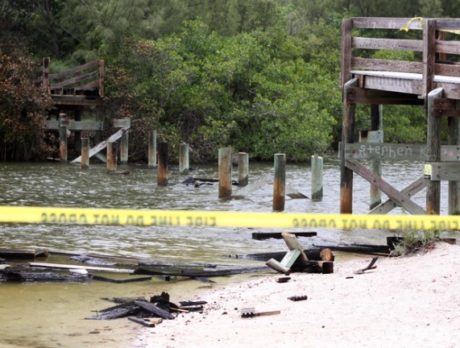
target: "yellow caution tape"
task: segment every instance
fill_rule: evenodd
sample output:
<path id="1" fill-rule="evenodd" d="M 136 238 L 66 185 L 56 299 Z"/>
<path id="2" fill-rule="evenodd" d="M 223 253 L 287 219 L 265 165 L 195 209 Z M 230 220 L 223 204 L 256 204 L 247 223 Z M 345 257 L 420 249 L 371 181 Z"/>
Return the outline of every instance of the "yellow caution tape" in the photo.
<path id="1" fill-rule="evenodd" d="M 408 32 L 410 29 L 411 24 L 416 21 L 420 21 L 420 25 L 423 29 L 423 22 L 424 18 L 422 17 L 414 17 L 410 19 L 409 19 L 407 23 L 400 28 L 400 31 Z M 460 30 L 456 29 L 450 29 L 440 28 L 439 31 L 452 33 L 455 34 L 460 35 Z"/>
<path id="2" fill-rule="evenodd" d="M 460 230 L 460 216 L 416 215 L 357 215 L 294 213 L 231 212 L 217 211 L 148 210 L 84 208 L 27 207 L 7 206 L 0 206 L 0 223 L 49 224 L 115 225 L 156 226 L 209 227 L 237 227 L 270 228 L 322 228 L 345 229 L 376 229 L 399 230 Z"/>

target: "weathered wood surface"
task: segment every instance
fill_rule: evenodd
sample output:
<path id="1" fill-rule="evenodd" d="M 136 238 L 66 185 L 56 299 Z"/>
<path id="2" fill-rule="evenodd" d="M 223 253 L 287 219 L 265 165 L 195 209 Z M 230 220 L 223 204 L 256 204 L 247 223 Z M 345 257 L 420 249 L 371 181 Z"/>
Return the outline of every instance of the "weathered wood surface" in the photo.
<path id="1" fill-rule="evenodd" d="M 122 284 L 136 282 L 150 281 L 153 278 L 148 276 L 142 277 L 135 277 L 116 279 L 118 278 L 111 278 L 99 275 L 90 275 L 90 278 L 94 280 L 102 281 L 112 283 L 118 284 Z"/>
<path id="2" fill-rule="evenodd" d="M 157 185 L 163 187 L 168 185 L 168 161 L 169 153 L 168 144 L 164 142 L 160 142 L 157 147 L 158 151 L 158 156 L 157 179 Z"/>
<path id="3" fill-rule="evenodd" d="M 421 215 L 425 214 L 425 210 L 400 192 L 391 185 L 381 178 L 377 176 L 364 166 L 358 162 L 354 160 L 346 159 L 346 166 L 362 177 L 366 180 L 375 185 L 384 193 L 396 203 L 407 211 L 412 214 L 417 214 Z"/>
<path id="4" fill-rule="evenodd" d="M 48 255 L 48 251 L 46 250 L 30 250 L 16 249 L 12 249 L 0 248 L 0 256 L 1 258 L 10 260 L 11 259 L 23 260 L 28 259 L 34 259 L 40 257 L 47 257 Z"/>
<path id="5" fill-rule="evenodd" d="M 430 180 L 433 182 L 446 180 L 451 181 L 460 181 L 460 163 L 453 163 L 445 162 L 447 163 L 437 162 L 432 162 L 427 165 L 431 165 L 431 173 Z"/>
<path id="6" fill-rule="evenodd" d="M 396 60 L 390 60 L 370 58 L 352 57 L 352 70 L 364 70 L 387 71 L 399 72 L 416 73 L 422 73 L 423 69 L 423 63 L 421 62 L 406 61 Z M 443 68 L 440 67 L 438 71 L 440 72 Z"/>
<path id="7" fill-rule="evenodd" d="M 83 269 L 89 271 L 94 271 L 112 273 L 117 273 L 134 274 L 134 269 L 121 268 L 101 267 L 96 266 L 74 265 L 65 264 L 49 263 L 31 262 L 28 264 L 32 267 L 37 267 L 55 269 L 65 269 L 69 270 L 74 269 Z"/>
<path id="8" fill-rule="evenodd" d="M 404 27 L 406 27 L 411 30 L 422 30 L 423 28 L 421 22 L 416 20 L 412 20 L 412 18 L 404 18 L 382 17 L 355 17 L 351 19 L 353 24 L 353 28 L 374 29 L 395 29 L 399 30 Z"/>
<path id="9" fill-rule="evenodd" d="M 253 233 L 252 234 L 252 239 L 259 240 L 263 240 L 272 238 L 277 239 L 282 239 L 282 232 L 255 232 Z M 289 232 L 289 233 L 294 235 L 297 237 L 310 237 L 317 236 L 317 232 Z"/>
<path id="10" fill-rule="evenodd" d="M 460 215 L 460 181 L 455 181 L 451 180 L 448 184 L 448 215 Z M 459 148 L 460 142 L 460 122 L 458 118 L 448 117 L 448 143 Z M 442 155 L 441 158 L 442 161 Z"/>
<path id="11" fill-rule="evenodd" d="M 218 149 L 218 172 L 219 180 L 218 195 L 219 199 L 230 199 L 232 194 L 232 147 L 226 147 Z"/>
<path id="12" fill-rule="evenodd" d="M 36 271 L 28 268 L 24 266 L 13 266 L 15 267 L 10 267 L 0 270 L 0 282 L 4 281 L 5 282 L 84 282 L 88 280 L 88 276 L 84 274 L 73 273 L 65 272 L 41 271 Z"/>
<path id="13" fill-rule="evenodd" d="M 238 155 L 238 186 L 243 187 L 248 185 L 249 169 L 249 157 L 248 153 L 243 152 L 239 152 Z"/>
<path id="14" fill-rule="evenodd" d="M 67 126 L 65 127 L 69 130 L 73 131 L 92 130 L 103 130 L 104 128 L 103 121 L 88 120 L 80 121 L 73 120 L 69 120 Z M 47 120 L 45 123 L 45 128 L 47 129 L 54 130 L 58 130 L 59 128 L 59 124 L 60 124 L 59 120 Z"/>
<path id="15" fill-rule="evenodd" d="M 352 42 L 352 47 L 358 49 L 367 49 L 378 50 L 382 49 L 404 51 L 411 51 L 422 52 L 423 48 L 422 41 L 417 40 L 405 39 L 389 39 L 375 38 L 357 37 L 353 37 Z"/>
<path id="16" fill-rule="evenodd" d="M 148 301 L 135 300 L 134 303 L 143 309 L 161 318 L 171 320 L 171 319 L 175 319 L 175 316 L 167 311 L 163 309 L 152 303 L 146 302 Z"/>
<path id="17" fill-rule="evenodd" d="M 408 105 L 423 105 L 424 101 L 416 96 L 411 94 L 376 90 L 372 90 L 355 87 L 352 87 L 347 90 L 347 98 L 349 103 L 356 104 L 380 104 L 385 105 L 385 104 Z"/>
<path id="18" fill-rule="evenodd" d="M 409 185 L 401 191 L 401 194 L 406 195 L 408 199 L 426 187 L 428 182 L 426 178 L 422 176 L 414 182 Z M 395 202 L 389 199 L 377 206 L 368 213 L 371 214 L 386 214 L 390 212 L 390 211 L 398 206 Z"/>
<path id="19" fill-rule="evenodd" d="M 286 182 L 286 155 L 283 153 L 278 153 L 274 155 L 274 173 L 273 196 L 273 200 L 272 205 L 273 211 L 278 212 L 284 211 L 285 204 Z"/>
<path id="20" fill-rule="evenodd" d="M 344 86 L 352 77 L 351 73 L 352 61 L 352 37 L 353 19 L 344 19 L 342 22 L 341 52 L 341 85 Z"/>
<path id="21" fill-rule="evenodd" d="M 422 95 L 426 97 L 430 92 L 433 88 L 433 80 L 435 72 L 436 48 L 435 44 L 436 36 L 436 22 L 431 19 L 424 19 L 423 38 L 423 86 Z"/>

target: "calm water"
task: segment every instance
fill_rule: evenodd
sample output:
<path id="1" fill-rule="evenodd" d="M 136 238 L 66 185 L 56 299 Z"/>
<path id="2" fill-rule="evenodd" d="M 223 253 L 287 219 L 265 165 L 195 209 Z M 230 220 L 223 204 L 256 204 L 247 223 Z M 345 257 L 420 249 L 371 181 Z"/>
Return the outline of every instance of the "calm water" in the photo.
<path id="1" fill-rule="evenodd" d="M 234 194 L 244 198 L 225 202 L 217 200 L 217 185 L 205 185 L 197 188 L 180 184 L 188 176 L 179 176 L 172 167 L 169 187 L 157 188 L 155 170 L 134 166 L 130 166 L 130 175 L 107 175 L 103 165 L 93 165 L 89 171 L 80 172 L 78 165 L 40 164 L 0 164 L 0 205 L 137 208 L 165 209 L 251 211 L 270 212 L 272 208 L 273 169 L 271 164 L 250 164 L 250 185 L 241 189 L 234 189 Z M 173 299 L 186 299 L 200 291 L 203 283 L 192 281 L 165 282 L 155 278 L 149 282 L 126 284 L 111 284 L 96 282 L 80 284 L 0 284 L 0 347 L 16 348 L 21 347 L 131 347 L 142 328 L 124 319 L 109 321 L 89 321 L 83 319 L 91 315 L 91 311 L 109 306 L 101 297 L 120 296 L 148 296 L 164 291 L 169 291 Z M 148 258 L 214 262 L 249 262 L 227 259 L 226 255 L 285 250 L 283 242 L 278 240 L 256 241 L 250 238 L 255 230 L 240 228 L 192 228 L 39 225 L 0 225 L 0 247 L 41 247 L 86 253 L 95 252 Z M 325 164 L 324 183 L 324 200 L 319 202 L 286 198 L 286 212 L 320 212 L 337 213 L 339 209 L 339 167 L 337 162 Z M 315 242 L 348 242 L 381 243 L 388 232 L 382 231 L 360 231 L 318 230 L 318 237 L 300 239 L 305 246 Z M 423 163 L 383 164 L 383 176 L 400 190 L 422 174 Z M 298 191 L 310 196 L 310 169 L 305 165 L 287 165 L 287 193 Z M 355 175 L 354 212 L 367 213 L 369 185 Z M 215 166 L 197 166 L 191 175 L 198 177 L 216 178 L 217 174 Z M 230 281 L 241 278 L 234 277 L 216 279 L 217 285 Z M 419 204 L 424 205 L 424 192 L 414 197 Z M 443 186 L 444 197 L 447 189 Z"/>
<path id="2" fill-rule="evenodd" d="M 271 164 L 250 164 L 250 185 L 240 189 L 234 187 L 234 194 L 243 198 L 229 201 L 220 201 L 217 197 L 217 185 L 204 185 L 199 188 L 180 184 L 187 176 L 179 175 L 171 167 L 170 185 L 166 187 L 156 187 L 156 170 L 141 167 L 129 166 L 130 175 L 107 175 L 103 165 L 93 165 L 89 171 L 81 172 L 78 166 L 46 163 L 42 164 L 0 164 L 0 205 L 135 208 L 197 210 L 253 211 L 270 212 L 272 208 L 273 169 Z M 254 252 L 273 251 L 277 244 L 282 245 L 279 241 L 255 241 L 251 239 L 251 229 L 239 228 L 198 228 L 111 226 L 14 225 L 2 225 L 0 229 L 0 238 L 2 246 L 29 247 L 42 247 L 82 252 L 101 252 L 113 254 L 155 258 L 179 258 L 187 260 L 222 260 L 227 254 L 241 254 Z M 324 165 L 324 198 L 321 203 L 303 199 L 286 199 L 286 212 L 339 212 L 339 168 L 337 162 Z M 396 187 L 401 189 L 417 178 L 422 173 L 423 163 L 402 163 L 383 164 L 383 176 Z M 302 241 L 306 244 L 321 241 L 359 241 L 378 242 L 387 234 L 376 231 L 349 231 L 319 230 L 318 237 Z M 305 165 L 287 165 L 287 192 L 301 192 L 310 196 L 310 168 Z M 355 175 L 354 213 L 366 213 L 368 208 L 369 184 Z M 215 166 L 198 166 L 190 174 L 197 177 L 217 178 Z M 424 191 L 414 198 L 424 207 Z"/>

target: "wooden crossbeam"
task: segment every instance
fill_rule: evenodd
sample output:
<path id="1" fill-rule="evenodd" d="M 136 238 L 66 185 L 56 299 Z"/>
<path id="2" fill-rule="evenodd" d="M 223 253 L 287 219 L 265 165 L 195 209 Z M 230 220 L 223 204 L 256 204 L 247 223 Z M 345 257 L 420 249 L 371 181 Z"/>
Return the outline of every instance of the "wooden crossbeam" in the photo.
<path id="1" fill-rule="evenodd" d="M 402 193 L 396 189 L 390 184 L 370 171 L 369 169 L 355 160 L 348 159 L 345 161 L 345 165 L 354 172 L 359 175 L 372 184 L 376 186 L 392 200 L 399 206 L 403 208 L 407 211 L 412 214 L 416 214 L 421 215 L 425 214 L 425 210 L 417 204 L 408 198 L 408 196 Z"/>
<path id="2" fill-rule="evenodd" d="M 427 179 L 423 176 L 418 179 L 409 185 L 401 191 L 401 194 L 406 195 L 408 199 L 423 189 L 427 186 Z M 371 214 L 386 214 L 390 212 L 390 211 L 398 206 L 393 200 L 389 199 L 377 206 L 368 213 Z"/>
<path id="3" fill-rule="evenodd" d="M 352 87 L 347 90 L 347 97 L 349 102 L 353 104 L 387 104 L 410 105 L 423 105 L 424 101 L 415 95 L 385 91 L 365 89 L 356 87 Z"/>
<path id="4" fill-rule="evenodd" d="M 433 115 L 437 117 L 447 116 L 452 117 L 460 117 L 460 101 L 451 99 L 443 98 L 440 98 L 433 100 Z"/>

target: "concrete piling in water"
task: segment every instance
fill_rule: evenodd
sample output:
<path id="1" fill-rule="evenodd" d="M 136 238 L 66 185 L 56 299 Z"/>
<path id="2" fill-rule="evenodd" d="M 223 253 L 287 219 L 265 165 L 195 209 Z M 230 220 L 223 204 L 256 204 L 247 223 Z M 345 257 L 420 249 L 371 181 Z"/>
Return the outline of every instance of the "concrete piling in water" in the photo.
<path id="1" fill-rule="evenodd" d="M 179 155 L 179 173 L 182 174 L 188 174 L 189 170 L 190 170 L 189 159 L 189 145 L 186 143 L 182 143 L 180 144 Z"/>
<path id="2" fill-rule="evenodd" d="M 64 113 L 60 113 L 59 116 L 59 157 L 61 161 L 66 162 L 67 162 L 68 158 L 68 149 L 67 132 L 67 128 L 69 121 L 67 115 Z"/>
<path id="3" fill-rule="evenodd" d="M 323 157 L 316 155 L 311 156 L 311 197 L 312 201 L 322 201 L 323 195 Z"/>
<path id="4" fill-rule="evenodd" d="M 218 163 L 219 185 L 219 191 L 218 195 L 219 199 L 230 199 L 232 194 L 232 147 L 226 147 L 218 149 Z"/>
<path id="5" fill-rule="evenodd" d="M 247 153 L 243 152 L 239 152 L 238 155 L 238 185 L 241 187 L 247 186 L 248 184 L 249 161 L 249 156 Z"/>
<path id="6" fill-rule="evenodd" d="M 149 134 L 148 139 L 148 167 L 151 168 L 156 168 L 157 166 L 157 132 L 156 130 L 152 130 Z"/>
<path id="7" fill-rule="evenodd" d="M 274 155 L 274 172 L 275 172 L 274 176 L 273 197 L 273 211 L 280 212 L 284 211 L 285 203 L 285 182 L 286 172 L 285 174 L 286 166 L 286 155 L 282 153 L 278 153 Z"/>
<path id="8" fill-rule="evenodd" d="M 129 139 L 128 130 L 125 130 L 122 135 L 122 136 L 120 140 L 120 164 L 125 165 L 128 163 L 128 147 Z"/>
<path id="9" fill-rule="evenodd" d="M 107 142 L 107 159 L 106 164 L 108 173 L 115 172 L 117 168 L 117 148 L 116 143 L 112 142 Z"/>
<path id="10" fill-rule="evenodd" d="M 82 170 L 90 168 L 89 167 L 89 147 L 90 149 L 89 142 L 89 138 L 85 137 L 82 137 L 81 140 L 81 154 L 80 167 Z"/>
<path id="11" fill-rule="evenodd" d="M 164 142 L 158 144 L 158 157 L 157 178 L 157 185 L 160 186 L 167 186 L 168 182 L 168 144 Z"/>

